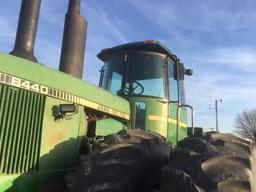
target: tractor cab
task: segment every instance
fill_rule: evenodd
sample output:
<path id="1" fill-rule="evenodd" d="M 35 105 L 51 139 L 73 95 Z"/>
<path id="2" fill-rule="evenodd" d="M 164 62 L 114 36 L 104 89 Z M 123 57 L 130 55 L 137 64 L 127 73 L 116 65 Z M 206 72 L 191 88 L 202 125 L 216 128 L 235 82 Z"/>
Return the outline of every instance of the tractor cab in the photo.
<path id="1" fill-rule="evenodd" d="M 104 62 L 101 72 L 101 76 L 99 86 L 130 101 L 131 111 L 131 127 L 146 130 L 154 131 L 159 133 L 173 142 L 175 142 L 177 117 L 176 119 L 176 111 L 179 104 L 185 104 L 184 81 L 184 74 L 190 74 L 192 70 L 185 70 L 182 63 L 180 63 L 178 58 L 173 54 L 163 45 L 159 41 L 149 40 L 148 41 L 126 44 L 103 50 L 96 56 Z M 182 109 L 180 115 L 180 126 L 182 130 L 180 132 L 180 138 L 187 137 L 186 110 Z"/>

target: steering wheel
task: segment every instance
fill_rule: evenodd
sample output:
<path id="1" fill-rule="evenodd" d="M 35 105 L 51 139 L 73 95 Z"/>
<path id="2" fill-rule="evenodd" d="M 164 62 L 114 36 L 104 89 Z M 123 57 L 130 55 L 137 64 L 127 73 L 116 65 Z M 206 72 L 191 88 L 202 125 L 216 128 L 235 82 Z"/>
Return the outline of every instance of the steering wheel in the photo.
<path id="1" fill-rule="evenodd" d="M 142 84 L 137 81 L 133 81 L 132 84 L 132 88 L 130 89 L 129 87 L 125 87 L 124 92 L 125 93 L 129 95 L 129 94 L 136 95 L 140 95 L 144 92 L 144 88 Z M 139 90 L 138 94 L 137 92 L 136 94 L 136 90 Z"/>

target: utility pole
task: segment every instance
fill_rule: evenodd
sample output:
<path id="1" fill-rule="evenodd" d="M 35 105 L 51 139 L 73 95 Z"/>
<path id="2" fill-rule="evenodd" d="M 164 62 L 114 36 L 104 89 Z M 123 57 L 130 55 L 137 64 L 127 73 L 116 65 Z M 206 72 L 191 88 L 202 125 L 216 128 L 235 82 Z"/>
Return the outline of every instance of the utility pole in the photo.
<path id="1" fill-rule="evenodd" d="M 215 114 L 216 118 L 216 131 L 218 131 L 218 102 L 222 102 L 222 99 L 218 100 L 216 98 L 215 103 L 215 110 L 216 116 Z"/>

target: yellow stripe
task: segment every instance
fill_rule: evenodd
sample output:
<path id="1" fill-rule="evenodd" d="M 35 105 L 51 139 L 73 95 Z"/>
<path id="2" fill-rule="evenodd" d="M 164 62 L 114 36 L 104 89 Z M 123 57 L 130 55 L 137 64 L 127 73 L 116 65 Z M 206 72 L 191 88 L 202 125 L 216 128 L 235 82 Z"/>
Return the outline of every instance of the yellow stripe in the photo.
<path id="1" fill-rule="evenodd" d="M 170 118 L 169 117 L 168 122 L 176 125 L 177 124 L 177 120 L 175 119 Z M 179 126 L 183 127 L 187 127 L 187 124 L 180 121 L 179 122 Z"/>
<path id="2" fill-rule="evenodd" d="M 167 117 L 160 116 L 150 115 L 148 117 L 149 120 L 160 121 L 167 121 Z"/>
<path id="3" fill-rule="evenodd" d="M 153 115 L 149 115 L 148 118 L 149 120 L 158 121 L 167 121 L 167 117 Z M 168 118 L 168 122 L 172 124 L 176 124 L 175 125 L 177 124 L 177 120 L 172 118 Z M 187 124 L 180 121 L 179 122 L 179 126 L 182 127 L 187 127 Z"/>

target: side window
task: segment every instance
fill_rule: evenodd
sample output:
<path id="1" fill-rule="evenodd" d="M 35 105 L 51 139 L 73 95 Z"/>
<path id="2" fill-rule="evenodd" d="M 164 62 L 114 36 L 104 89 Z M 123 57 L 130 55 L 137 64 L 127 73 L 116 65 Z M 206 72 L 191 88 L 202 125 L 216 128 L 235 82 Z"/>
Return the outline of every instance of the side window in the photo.
<path id="1" fill-rule="evenodd" d="M 185 95 L 185 91 L 184 80 L 179 80 L 179 84 L 180 96 L 180 100 L 181 104 L 185 104 L 185 97 L 186 99 Z"/>
<path id="2" fill-rule="evenodd" d="M 119 74 L 115 72 L 113 72 L 112 75 L 112 80 L 110 86 L 110 91 L 115 94 L 119 93 L 117 92 L 121 90 L 122 80 L 122 75 Z"/>
<path id="3" fill-rule="evenodd" d="M 146 104 L 143 102 L 136 102 L 135 106 L 136 108 L 135 126 L 136 129 L 140 129 L 145 130 L 145 126 L 146 112 Z"/>
<path id="4" fill-rule="evenodd" d="M 117 94 L 120 92 L 122 84 L 124 64 L 123 65 L 124 60 L 122 55 L 115 55 L 117 56 L 113 56 L 110 60 L 106 62 L 102 79 L 102 87 L 107 90 L 111 91 L 112 93 Z"/>
<path id="5" fill-rule="evenodd" d="M 178 83 L 176 79 L 175 81 L 175 71 L 174 64 L 169 61 L 168 62 L 168 74 L 169 86 L 169 90 L 170 100 L 173 101 L 178 101 Z"/>

